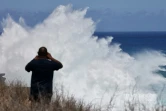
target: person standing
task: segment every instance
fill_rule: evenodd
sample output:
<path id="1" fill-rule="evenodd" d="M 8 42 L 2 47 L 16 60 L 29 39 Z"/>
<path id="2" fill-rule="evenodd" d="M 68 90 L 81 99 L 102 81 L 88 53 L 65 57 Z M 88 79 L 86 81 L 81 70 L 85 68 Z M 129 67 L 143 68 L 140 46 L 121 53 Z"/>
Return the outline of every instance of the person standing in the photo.
<path id="1" fill-rule="evenodd" d="M 48 103 L 49 101 L 50 103 L 53 92 L 52 90 L 53 88 L 53 74 L 55 70 L 57 71 L 63 67 L 62 63 L 52 57 L 50 53 L 47 52 L 47 48 L 45 47 L 40 47 L 38 51 L 38 55 L 25 66 L 25 70 L 28 72 L 32 71 L 31 81 L 30 94 L 30 100 L 32 101 L 36 101 L 40 102 L 42 100 L 47 100 Z"/>

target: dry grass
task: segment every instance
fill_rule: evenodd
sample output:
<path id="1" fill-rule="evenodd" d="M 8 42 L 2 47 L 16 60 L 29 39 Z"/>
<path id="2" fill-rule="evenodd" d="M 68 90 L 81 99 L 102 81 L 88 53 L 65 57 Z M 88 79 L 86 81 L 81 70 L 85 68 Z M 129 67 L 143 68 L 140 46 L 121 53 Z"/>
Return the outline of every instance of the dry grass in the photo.
<path id="1" fill-rule="evenodd" d="M 80 101 L 76 101 L 73 96 L 67 96 L 67 97 L 62 94 L 64 93 L 59 93 L 57 90 L 56 94 L 55 101 L 48 104 L 43 100 L 39 103 L 36 103 L 29 101 L 29 88 L 25 87 L 20 83 L 19 82 L 16 84 L 11 83 L 10 86 L 8 86 L 2 83 L 0 83 L 0 111 L 96 111 L 99 109 L 95 109 L 94 106 L 93 106 L 89 104 L 86 105 L 84 102 Z"/>
<path id="2" fill-rule="evenodd" d="M 101 108 L 95 106 L 91 104 L 85 104 L 83 101 L 74 99 L 74 96 L 67 96 L 63 94 L 63 91 L 59 91 L 57 90 L 55 94 L 55 101 L 48 104 L 46 103 L 44 99 L 39 103 L 36 103 L 29 101 L 29 88 L 27 87 L 23 87 L 23 85 L 19 82 L 18 82 L 15 84 L 11 83 L 10 86 L 5 85 L 4 83 L 0 83 L 0 111 L 102 111 Z M 140 104 L 140 105 L 139 109 L 137 106 L 138 106 L 137 104 L 129 103 L 124 106 L 124 111 L 166 111 L 166 107 L 157 105 L 158 106 L 154 106 L 154 108 L 150 110 L 146 108 L 146 105 Z M 113 105 L 111 102 L 113 100 L 110 100 L 110 102 L 108 106 L 104 111 L 112 111 L 114 106 Z M 114 94 L 112 98 L 112 99 L 114 98 Z M 116 111 L 115 109 L 114 111 Z"/>

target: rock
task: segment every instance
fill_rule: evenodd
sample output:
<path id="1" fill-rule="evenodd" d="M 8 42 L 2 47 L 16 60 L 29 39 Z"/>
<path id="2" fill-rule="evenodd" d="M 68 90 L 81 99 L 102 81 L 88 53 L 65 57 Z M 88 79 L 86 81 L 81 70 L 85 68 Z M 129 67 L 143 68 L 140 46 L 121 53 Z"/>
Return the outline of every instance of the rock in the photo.
<path id="1" fill-rule="evenodd" d="M 2 76 L 6 75 L 4 74 L 6 73 L 0 73 L 0 81 L 1 83 L 5 83 L 6 78 Z"/>

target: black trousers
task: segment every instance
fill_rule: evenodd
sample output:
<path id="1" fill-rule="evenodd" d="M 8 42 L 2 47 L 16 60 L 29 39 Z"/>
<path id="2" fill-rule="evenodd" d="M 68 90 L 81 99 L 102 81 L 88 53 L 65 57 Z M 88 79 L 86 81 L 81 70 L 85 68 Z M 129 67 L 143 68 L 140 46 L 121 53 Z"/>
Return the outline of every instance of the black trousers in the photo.
<path id="1" fill-rule="evenodd" d="M 52 93 L 53 95 L 52 90 L 52 83 L 41 84 L 39 83 L 33 83 L 35 84 L 31 84 L 30 93 L 30 99 L 31 101 L 42 102 L 42 101 L 45 102 L 50 102 L 52 97 Z"/>

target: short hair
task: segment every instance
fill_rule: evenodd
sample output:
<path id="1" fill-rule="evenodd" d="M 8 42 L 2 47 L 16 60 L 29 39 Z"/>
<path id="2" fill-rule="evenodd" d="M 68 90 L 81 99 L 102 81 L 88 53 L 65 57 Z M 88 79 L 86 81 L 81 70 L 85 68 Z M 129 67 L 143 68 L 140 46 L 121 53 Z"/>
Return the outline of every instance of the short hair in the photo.
<path id="1" fill-rule="evenodd" d="M 43 46 L 44 47 L 40 47 L 38 51 L 38 56 L 47 56 L 47 52 L 48 54 L 47 49 L 47 48 Z"/>

